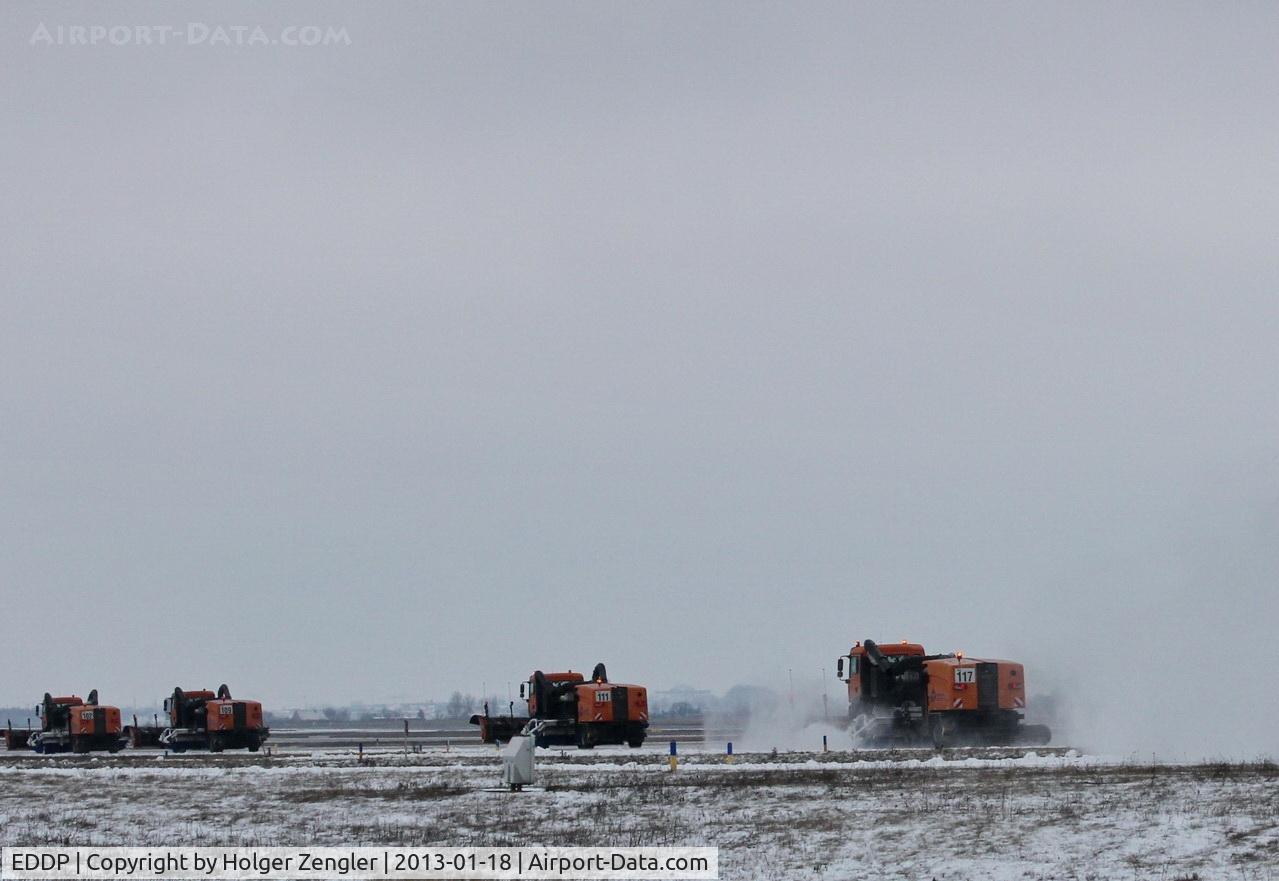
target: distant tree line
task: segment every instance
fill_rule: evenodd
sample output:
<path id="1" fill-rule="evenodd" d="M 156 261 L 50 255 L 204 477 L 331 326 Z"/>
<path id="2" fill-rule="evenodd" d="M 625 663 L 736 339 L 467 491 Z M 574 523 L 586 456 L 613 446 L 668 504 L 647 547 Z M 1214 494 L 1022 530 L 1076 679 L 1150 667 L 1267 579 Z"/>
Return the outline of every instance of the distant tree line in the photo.
<path id="1" fill-rule="evenodd" d="M 437 718 L 446 719 L 462 719 L 467 718 L 480 710 L 479 703 L 476 697 L 470 694 L 464 694 L 459 691 L 454 691 L 446 703 L 437 706 L 436 711 Z"/>

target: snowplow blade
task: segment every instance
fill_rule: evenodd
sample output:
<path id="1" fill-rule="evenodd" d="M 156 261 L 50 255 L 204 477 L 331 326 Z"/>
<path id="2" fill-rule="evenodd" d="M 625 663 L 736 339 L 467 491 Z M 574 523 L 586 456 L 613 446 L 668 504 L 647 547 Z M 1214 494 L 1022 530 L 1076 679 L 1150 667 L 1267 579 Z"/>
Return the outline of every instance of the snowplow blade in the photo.
<path id="1" fill-rule="evenodd" d="M 135 748 L 154 747 L 162 747 L 159 738 L 165 728 L 157 726 L 134 726 L 125 726 L 122 733 L 127 739 L 130 745 Z"/>
<path id="2" fill-rule="evenodd" d="M 30 736 L 34 733 L 34 729 L 22 729 L 8 728 L 4 730 L 5 748 L 8 750 L 25 750 L 29 749 L 28 742 Z"/>
<path id="3" fill-rule="evenodd" d="M 529 717 L 495 717 L 476 714 L 469 718 L 470 724 L 479 726 L 481 741 L 486 744 L 495 743 L 506 743 L 514 736 L 520 733 L 524 727 L 529 721 Z"/>

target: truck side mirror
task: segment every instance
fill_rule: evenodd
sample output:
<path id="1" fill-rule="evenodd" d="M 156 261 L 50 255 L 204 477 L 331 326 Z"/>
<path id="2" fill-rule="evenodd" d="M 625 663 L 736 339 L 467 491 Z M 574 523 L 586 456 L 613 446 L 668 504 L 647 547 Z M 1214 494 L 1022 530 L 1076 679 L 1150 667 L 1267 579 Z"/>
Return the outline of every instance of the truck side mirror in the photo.
<path id="1" fill-rule="evenodd" d="M 530 684 L 526 681 L 520 683 L 519 693 L 519 697 L 524 700 L 529 699 Z"/>
<path id="2" fill-rule="evenodd" d="M 847 659 L 846 657 L 841 657 L 837 659 L 837 679 L 843 681 L 847 681 L 847 677 L 845 673 L 845 663 Z"/>

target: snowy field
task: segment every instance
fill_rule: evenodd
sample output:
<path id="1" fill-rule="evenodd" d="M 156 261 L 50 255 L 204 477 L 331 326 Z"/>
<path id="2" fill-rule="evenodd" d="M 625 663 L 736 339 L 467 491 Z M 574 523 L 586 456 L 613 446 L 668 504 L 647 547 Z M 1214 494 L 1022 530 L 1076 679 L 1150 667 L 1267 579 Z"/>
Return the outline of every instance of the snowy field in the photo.
<path id="1" fill-rule="evenodd" d="M 713 753 L 690 754 L 673 775 L 658 749 L 540 752 L 538 790 L 515 794 L 491 791 L 499 779 L 496 753 L 485 747 L 409 754 L 377 753 L 361 764 L 350 752 L 166 757 L 145 750 L 98 758 L 0 754 L 0 844 L 223 845 L 713 845 L 721 848 L 721 877 L 727 879 L 1204 879 L 1279 879 L 1279 771 L 1273 763 L 1165 765 L 1063 754 L 999 758 L 997 753 L 955 753 L 943 758 L 925 752 L 740 755 L 732 765 Z"/>

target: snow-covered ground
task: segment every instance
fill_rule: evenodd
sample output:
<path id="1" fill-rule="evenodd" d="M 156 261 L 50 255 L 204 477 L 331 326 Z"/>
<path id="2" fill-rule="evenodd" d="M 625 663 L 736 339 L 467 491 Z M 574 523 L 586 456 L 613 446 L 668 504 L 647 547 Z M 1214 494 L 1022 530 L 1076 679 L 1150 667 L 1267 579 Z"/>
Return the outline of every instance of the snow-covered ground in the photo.
<path id="1" fill-rule="evenodd" d="M 721 878 L 730 879 L 990 878 L 1001 879 L 1279 879 L 1279 769 L 1273 764 L 1147 764 L 1066 754 L 1000 758 L 994 753 L 942 758 L 920 752 L 886 758 L 868 753 L 741 755 L 731 764 L 709 751 L 688 756 L 675 774 L 657 749 L 541 752 L 538 765 L 540 789 L 517 794 L 497 792 L 497 756 L 486 747 L 403 755 L 381 752 L 360 765 L 350 753 L 162 757 L 152 752 L 126 752 L 115 758 L 0 756 L 0 844 L 515 845 L 711 845 L 720 847 Z"/>

